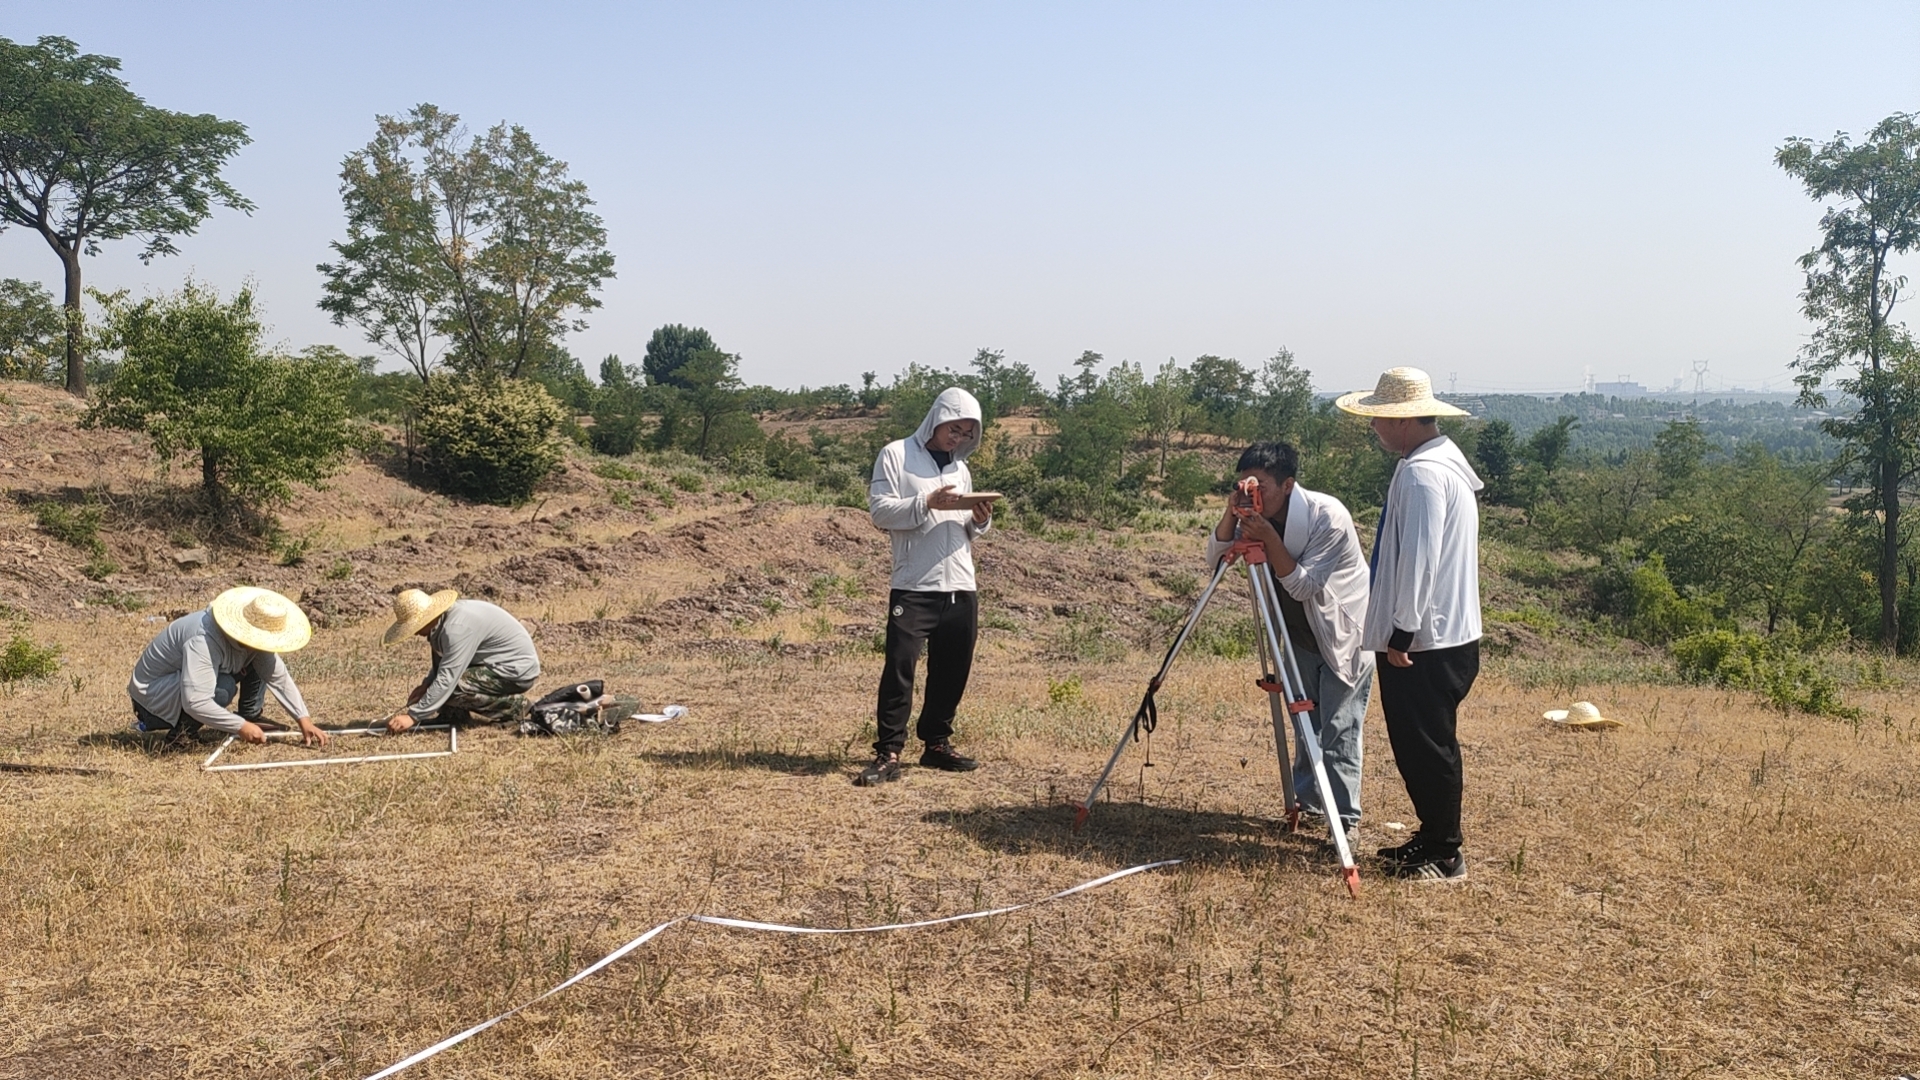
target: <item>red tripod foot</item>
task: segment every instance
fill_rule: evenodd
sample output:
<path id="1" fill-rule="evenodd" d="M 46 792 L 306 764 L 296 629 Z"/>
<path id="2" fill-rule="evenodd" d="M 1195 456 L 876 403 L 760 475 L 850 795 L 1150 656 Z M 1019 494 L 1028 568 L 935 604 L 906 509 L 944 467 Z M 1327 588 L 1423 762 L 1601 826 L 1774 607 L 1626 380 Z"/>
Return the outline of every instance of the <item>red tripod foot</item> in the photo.
<path id="1" fill-rule="evenodd" d="M 1351 898 L 1358 900 L 1360 887 L 1358 867 L 1347 867 L 1342 869 L 1342 877 Z"/>
<path id="2" fill-rule="evenodd" d="M 1071 831 L 1077 834 L 1083 830 L 1090 815 L 1090 808 L 1084 805 L 1076 807 Z"/>
<path id="3" fill-rule="evenodd" d="M 1295 833 L 1299 832 L 1299 825 L 1301 813 L 1300 808 L 1297 804 L 1289 808 L 1287 817 L 1288 829 L 1289 833 Z"/>

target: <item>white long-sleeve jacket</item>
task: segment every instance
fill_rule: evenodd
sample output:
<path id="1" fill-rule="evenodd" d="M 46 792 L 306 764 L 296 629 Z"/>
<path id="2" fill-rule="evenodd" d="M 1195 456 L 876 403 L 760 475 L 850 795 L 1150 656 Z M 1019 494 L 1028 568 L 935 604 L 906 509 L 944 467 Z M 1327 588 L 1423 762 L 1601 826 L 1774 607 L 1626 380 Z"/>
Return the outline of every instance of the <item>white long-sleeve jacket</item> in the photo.
<path id="1" fill-rule="evenodd" d="M 1476 641 L 1482 632 L 1478 571 L 1478 509 L 1475 493 L 1484 486 L 1455 443 L 1442 435 L 1415 449 L 1398 462 L 1374 548 L 1371 591 L 1363 638 L 1363 647 L 1372 652 L 1385 651 L 1398 635 L 1409 652 L 1449 648 Z"/>
<path id="2" fill-rule="evenodd" d="M 1300 602 L 1321 656 L 1343 684 L 1353 687 L 1374 663 L 1373 655 L 1362 648 L 1362 632 L 1369 599 L 1368 568 L 1349 511 L 1336 497 L 1302 488 L 1296 480 L 1281 529 L 1284 545 L 1297 562 L 1294 572 L 1275 579 L 1288 595 Z M 1213 566 L 1230 543 L 1210 534 L 1206 557 Z"/>
<path id="3" fill-rule="evenodd" d="M 969 592 L 977 589 L 970 549 L 972 539 L 988 530 L 990 523 L 975 525 L 971 510 L 936 511 L 927 506 L 927 495 L 949 484 L 960 494 L 972 493 L 971 476 L 964 459 L 978 446 L 982 414 L 978 401 L 964 389 L 950 388 L 939 394 L 914 436 L 887 444 L 877 457 L 869 489 L 870 518 L 875 526 L 890 533 L 892 545 L 892 590 L 934 592 Z M 946 466 L 939 465 L 925 445 L 941 423 L 967 418 L 976 422 L 975 439 L 956 448 Z"/>

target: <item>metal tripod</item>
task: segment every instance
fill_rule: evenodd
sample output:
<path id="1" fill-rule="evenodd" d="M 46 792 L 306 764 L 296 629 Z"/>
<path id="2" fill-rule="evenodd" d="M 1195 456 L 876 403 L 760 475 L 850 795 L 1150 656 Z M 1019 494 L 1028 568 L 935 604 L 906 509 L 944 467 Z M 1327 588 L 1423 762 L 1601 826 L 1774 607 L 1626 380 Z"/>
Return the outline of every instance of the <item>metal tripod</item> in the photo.
<path id="1" fill-rule="evenodd" d="M 1257 684 L 1267 692 L 1274 738 L 1290 830 L 1298 830 L 1299 804 L 1293 787 L 1286 718 L 1291 717 L 1296 739 L 1307 755 L 1341 868 L 1341 876 L 1351 896 L 1358 898 L 1359 874 L 1330 786 L 1318 737 L 1311 722 L 1316 703 L 1308 699 L 1279 603 L 1279 589 L 1261 543 L 1240 538 L 1236 524 L 1236 541 L 1221 557 L 1210 580 L 1177 633 L 1158 672 L 1150 680 L 1140 706 L 1115 747 L 1104 770 L 1075 814 L 1074 832 L 1083 828 L 1094 804 L 1129 743 L 1151 734 L 1158 721 L 1156 694 L 1231 565 L 1238 559 L 1247 563 L 1250 591 L 1256 616 L 1262 674 Z M 1258 488 L 1243 483 L 1241 490 L 1251 498 L 1251 513 L 1260 513 Z"/>

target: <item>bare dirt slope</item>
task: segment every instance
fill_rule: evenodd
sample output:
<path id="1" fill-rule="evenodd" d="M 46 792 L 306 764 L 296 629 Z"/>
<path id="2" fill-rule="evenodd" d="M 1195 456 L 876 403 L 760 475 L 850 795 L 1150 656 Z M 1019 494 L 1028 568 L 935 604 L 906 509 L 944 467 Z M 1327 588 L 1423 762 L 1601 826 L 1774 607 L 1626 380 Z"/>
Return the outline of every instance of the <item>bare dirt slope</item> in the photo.
<path id="1" fill-rule="evenodd" d="M 921 1076 L 1885 1076 L 1920 1065 L 1920 734 L 1906 683 L 1860 696 L 1861 724 L 1764 714 L 1744 699 L 1666 684 L 1592 684 L 1572 662 L 1554 689 L 1522 690 L 1513 660 L 1494 659 L 1465 710 L 1470 880 L 1454 887 L 1406 886 L 1367 873 L 1361 901 L 1348 901 L 1321 844 L 1282 828 L 1272 744 L 1250 662 L 1196 654 L 1175 670 L 1152 744 L 1131 749 L 1085 834 L 1068 831 L 1069 809 L 1103 762 L 1199 573 L 1196 535 L 995 530 L 979 545 L 986 629 L 960 732 L 986 767 L 965 777 L 917 771 L 878 791 L 848 784 L 867 745 L 888 555 L 861 512 L 597 476 L 578 463 L 542 504 L 513 511 L 457 505 L 365 465 L 284 516 L 287 536 L 311 538 L 298 566 L 263 550 L 211 544 L 208 565 L 180 567 L 176 554 L 212 539 L 172 519 L 139 444 L 77 429 L 60 395 L 7 385 L 0 411 L 0 581 L 13 629 L 66 650 L 61 674 L 0 689 L 0 762 L 96 767 L 105 774 L 0 776 L 0 1077 L 360 1077 L 541 992 L 652 925 L 693 912 L 835 927 L 935 917 L 1036 898 L 1129 865 L 1185 861 L 1057 904 L 959 926 L 867 937 L 798 938 L 681 924 L 591 979 L 403 1075 L 454 1077 Z M 495 598 L 532 624 L 552 683 L 594 675 L 689 717 L 602 740 L 534 741 L 478 730 L 449 759 L 218 775 L 196 771 L 206 752 L 159 754 L 126 737 L 125 673 L 160 621 L 241 580 L 299 594 L 325 625 L 292 665 L 322 723 L 342 725 L 390 712 L 423 670 L 424 648 L 376 644 L 391 589 L 444 585 Z M 102 504 L 113 575 L 85 577 L 89 555 L 44 535 L 27 507 L 43 497 Z M 1375 707 L 1368 731 L 1366 850 L 1398 839 L 1385 823 L 1410 821 Z M 1630 722 L 1606 735 L 1554 729 L 1538 713 L 1577 695 Z M 336 754 L 435 747 L 423 736 L 355 740 Z M 245 762 L 314 755 L 277 746 L 227 752 Z"/>

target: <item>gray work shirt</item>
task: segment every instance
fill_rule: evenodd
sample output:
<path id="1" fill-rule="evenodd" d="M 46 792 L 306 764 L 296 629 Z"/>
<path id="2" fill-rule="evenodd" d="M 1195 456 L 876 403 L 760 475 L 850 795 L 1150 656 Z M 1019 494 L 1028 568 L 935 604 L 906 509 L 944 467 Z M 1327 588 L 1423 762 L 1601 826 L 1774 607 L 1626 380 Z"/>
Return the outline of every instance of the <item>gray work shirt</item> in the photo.
<path id="1" fill-rule="evenodd" d="M 310 715 L 299 690 L 279 654 L 250 649 L 224 635 L 209 609 L 179 617 L 153 639 L 141 654 L 128 685 L 129 696 L 144 709 L 169 722 L 184 714 L 215 730 L 237 734 L 243 722 L 240 717 L 214 703 L 213 696 L 219 674 L 240 675 L 252 667 L 285 710 L 296 719 Z"/>
<path id="2" fill-rule="evenodd" d="M 427 637 L 432 648 L 433 668 L 424 684 L 421 696 L 408 710 L 411 716 L 421 720 L 434 718 L 453 693 L 462 674 L 471 666 L 484 665 L 508 680 L 530 684 L 540 675 L 540 662 L 532 639 L 520 622 L 502 608 L 481 600 L 457 599 Z"/>

